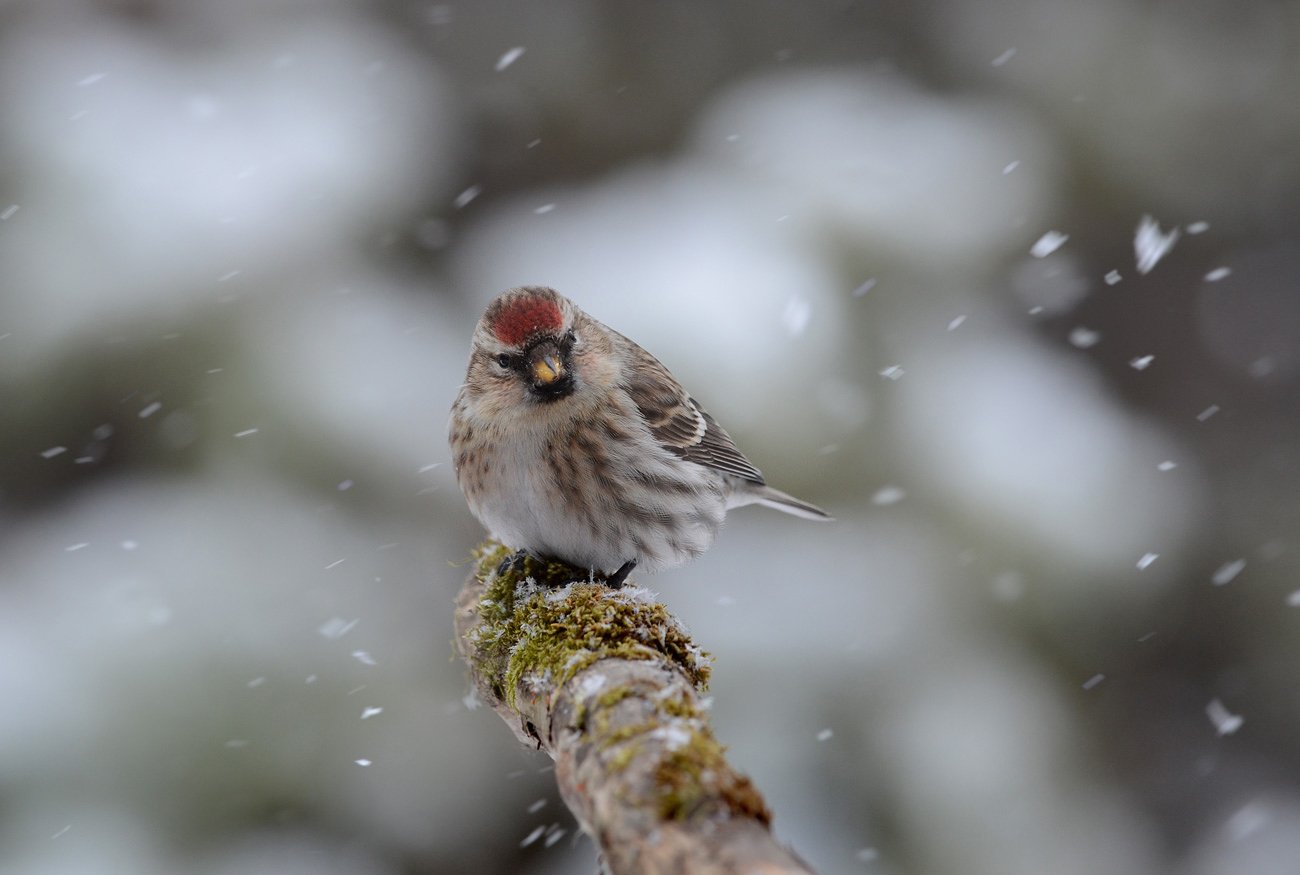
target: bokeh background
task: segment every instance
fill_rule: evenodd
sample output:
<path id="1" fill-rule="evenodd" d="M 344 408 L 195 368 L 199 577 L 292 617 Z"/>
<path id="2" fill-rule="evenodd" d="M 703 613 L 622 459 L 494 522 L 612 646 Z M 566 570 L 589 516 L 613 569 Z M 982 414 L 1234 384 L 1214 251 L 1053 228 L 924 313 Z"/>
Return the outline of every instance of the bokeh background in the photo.
<path id="1" fill-rule="evenodd" d="M 822 527 L 753 508 L 734 514 L 717 547 L 695 564 L 646 579 L 715 656 L 715 728 L 775 807 L 777 833 L 824 873 L 1270 875 L 1300 866 L 1300 99 L 1300 4 L 1221 0 L 625 1 L 7 0 L 0 2 L 0 871 L 25 875 L 563 873 L 594 871 L 594 853 L 556 797 L 545 758 L 519 747 L 494 714 L 467 708 L 465 670 L 452 656 L 451 606 L 480 533 L 449 472 L 444 425 L 478 313 L 496 291 L 524 283 L 552 284 L 668 362 L 775 484 L 829 507 L 839 522 Z"/>

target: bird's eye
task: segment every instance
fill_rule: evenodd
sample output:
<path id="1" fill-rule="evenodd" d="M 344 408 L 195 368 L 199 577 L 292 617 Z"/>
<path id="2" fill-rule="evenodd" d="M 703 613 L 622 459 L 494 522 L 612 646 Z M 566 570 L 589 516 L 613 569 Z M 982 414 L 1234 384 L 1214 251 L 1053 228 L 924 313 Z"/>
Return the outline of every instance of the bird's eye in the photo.
<path id="1" fill-rule="evenodd" d="M 507 353 L 501 353 L 496 356 L 496 361 L 499 366 L 505 369 L 509 369 L 513 364 L 513 357 Z"/>
<path id="2" fill-rule="evenodd" d="M 569 330 L 564 337 L 564 345 L 570 347 L 576 344 L 577 340 L 575 332 L 573 330 Z"/>

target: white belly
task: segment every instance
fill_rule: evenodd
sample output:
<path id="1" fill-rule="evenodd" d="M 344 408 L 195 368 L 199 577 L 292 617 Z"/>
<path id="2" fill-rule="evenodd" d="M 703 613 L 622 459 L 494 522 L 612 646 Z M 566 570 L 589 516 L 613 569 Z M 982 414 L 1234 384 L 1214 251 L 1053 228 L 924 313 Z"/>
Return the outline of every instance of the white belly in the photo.
<path id="1" fill-rule="evenodd" d="M 493 453 L 491 484 L 471 506 L 479 520 L 506 545 L 609 574 L 633 558 L 641 569 L 651 571 L 680 564 L 709 548 L 725 516 L 726 500 L 723 479 L 713 470 L 671 457 L 646 434 L 624 441 L 585 441 L 575 434 L 549 444 L 537 439 L 516 440 Z"/>

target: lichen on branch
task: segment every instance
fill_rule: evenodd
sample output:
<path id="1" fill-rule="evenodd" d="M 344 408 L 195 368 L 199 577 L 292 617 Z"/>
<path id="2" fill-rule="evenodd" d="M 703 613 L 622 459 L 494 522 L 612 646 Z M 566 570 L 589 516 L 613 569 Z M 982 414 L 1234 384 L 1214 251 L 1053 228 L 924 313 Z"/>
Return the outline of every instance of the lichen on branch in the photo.
<path id="1" fill-rule="evenodd" d="M 469 664 L 479 696 L 503 718 L 521 741 L 536 745 L 555 759 L 557 780 L 565 802 L 600 847 L 608 868 L 615 873 L 807 873 L 811 870 L 771 837 L 769 811 L 754 785 L 726 762 L 725 749 L 711 731 L 704 694 L 710 674 L 710 658 L 694 643 L 681 623 L 646 590 L 630 585 L 614 590 L 563 564 L 528 558 L 509 564 L 510 550 L 491 540 L 475 551 L 475 567 L 457 601 L 457 645 Z"/>
<path id="2" fill-rule="evenodd" d="M 602 584 L 573 579 L 583 573 L 566 565 L 526 557 L 513 568 L 496 573 L 511 551 L 491 541 L 477 551 L 475 577 L 487 586 L 479 602 L 480 623 L 471 631 L 474 667 L 513 708 L 521 680 L 534 685 L 542 679 L 556 688 L 599 658 L 656 660 L 666 658 L 679 667 L 701 692 L 706 688 L 710 671 L 708 657 L 691 642 L 682 626 L 644 590 L 634 587 L 612 590 Z"/>

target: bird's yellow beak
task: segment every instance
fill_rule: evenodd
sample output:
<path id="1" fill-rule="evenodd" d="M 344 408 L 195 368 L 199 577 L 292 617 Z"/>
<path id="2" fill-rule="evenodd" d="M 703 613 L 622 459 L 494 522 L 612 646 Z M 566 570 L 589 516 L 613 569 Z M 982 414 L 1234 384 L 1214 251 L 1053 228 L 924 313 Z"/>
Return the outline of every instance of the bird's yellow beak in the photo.
<path id="1" fill-rule="evenodd" d="M 543 386 L 552 384 L 564 376 L 564 368 L 557 357 L 547 354 L 535 360 L 532 364 L 532 373 L 535 384 Z"/>

